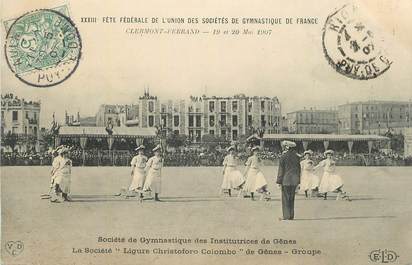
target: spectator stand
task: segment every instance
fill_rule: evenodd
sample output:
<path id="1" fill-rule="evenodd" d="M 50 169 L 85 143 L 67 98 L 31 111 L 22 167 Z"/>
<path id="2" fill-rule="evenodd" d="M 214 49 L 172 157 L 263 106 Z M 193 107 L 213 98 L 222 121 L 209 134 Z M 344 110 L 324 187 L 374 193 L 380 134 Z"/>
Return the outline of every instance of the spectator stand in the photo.
<path id="1" fill-rule="evenodd" d="M 156 140 L 156 128 L 122 127 L 114 127 L 109 130 L 105 127 L 66 126 L 64 126 L 59 129 L 58 135 L 55 136 L 55 146 L 63 144 L 73 146 L 71 153 L 71 157 L 75 165 L 92 165 L 101 166 L 128 165 L 133 154 L 133 151 L 138 145 L 143 144 L 147 146 L 150 151 Z"/>

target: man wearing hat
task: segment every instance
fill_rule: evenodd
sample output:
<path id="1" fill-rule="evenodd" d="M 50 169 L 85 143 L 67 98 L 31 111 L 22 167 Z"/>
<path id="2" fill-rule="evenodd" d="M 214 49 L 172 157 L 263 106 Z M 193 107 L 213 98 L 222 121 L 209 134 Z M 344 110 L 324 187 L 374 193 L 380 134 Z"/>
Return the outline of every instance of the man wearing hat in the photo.
<path id="1" fill-rule="evenodd" d="M 161 170 L 163 166 L 163 160 L 161 156 L 161 147 L 162 146 L 158 145 L 152 150 L 154 152 L 154 156 L 153 156 L 147 161 L 146 165 L 145 170 L 147 174 L 143 189 L 145 191 L 154 191 L 155 195 L 154 201 L 160 201 L 158 197 L 158 196 L 161 192 Z"/>
<path id="2" fill-rule="evenodd" d="M 280 218 L 280 220 L 294 220 L 294 209 L 295 191 L 300 182 L 301 170 L 300 162 L 300 158 L 296 152 L 295 148 L 296 144 L 290 141 L 283 141 L 282 145 L 285 151 L 280 158 L 279 163 L 277 180 L 276 183 L 281 187 L 282 195 L 282 206 L 283 218 Z"/>
<path id="3" fill-rule="evenodd" d="M 145 170 L 146 164 L 148 160 L 144 153 L 145 146 L 144 145 L 140 145 L 134 150 L 138 152 L 138 154 L 132 158 L 131 163 L 131 175 L 133 178 L 130 186 L 129 187 L 129 191 L 136 192 L 141 192 L 143 188 L 145 180 Z M 144 194 L 140 193 L 140 197 L 142 198 Z"/>

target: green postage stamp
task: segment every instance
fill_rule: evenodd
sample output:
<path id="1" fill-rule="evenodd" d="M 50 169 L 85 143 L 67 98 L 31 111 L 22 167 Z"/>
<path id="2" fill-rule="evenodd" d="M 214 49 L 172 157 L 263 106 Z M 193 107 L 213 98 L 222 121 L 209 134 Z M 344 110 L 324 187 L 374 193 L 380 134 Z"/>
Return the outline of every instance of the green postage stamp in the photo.
<path id="1" fill-rule="evenodd" d="M 16 19 L 9 20 L 4 23 L 7 31 L 7 35 L 5 45 L 5 52 L 6 60 L 11 70 L 15 75 L 19 79 L 26 84 L 37 87 L 47 87 L 56 85 L 62 83 L 74 73 L 79 63 L 82 45 L 80 35 L 72 20 L 68 16 L 69 12 L 66 6 L 62 6 L 54 9 L 41 9 L 29 12 Z"/>

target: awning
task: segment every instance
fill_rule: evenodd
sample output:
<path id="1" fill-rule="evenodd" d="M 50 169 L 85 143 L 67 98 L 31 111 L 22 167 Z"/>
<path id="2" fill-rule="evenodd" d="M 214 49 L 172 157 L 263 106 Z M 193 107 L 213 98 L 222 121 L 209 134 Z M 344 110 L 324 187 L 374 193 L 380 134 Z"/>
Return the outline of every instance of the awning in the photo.
<path id="1" fill-rule="evenodd" d="M 374 135 L 356 135 L 334 134 L 266 134 L 262 137 L 264 141 L 280 141 L 284 140 L 301 141 L 386 141 L 390 139 L 384 136 Z"/>
<path id="2" fill-rule="evenodd" d="M 97 127 L 75 126 L 62 126 L 59 130 L 59 137 L 78 137 L 82 136 L 91 137 L 107 137 L 111 136 L 107 132 L 105 127 Z M 154 128 L 125 127 L 114 127 L 112 136 L 117 138 L 121 137 L 128 138 L 152 138 L 156 136 L 156 129 Z"/>

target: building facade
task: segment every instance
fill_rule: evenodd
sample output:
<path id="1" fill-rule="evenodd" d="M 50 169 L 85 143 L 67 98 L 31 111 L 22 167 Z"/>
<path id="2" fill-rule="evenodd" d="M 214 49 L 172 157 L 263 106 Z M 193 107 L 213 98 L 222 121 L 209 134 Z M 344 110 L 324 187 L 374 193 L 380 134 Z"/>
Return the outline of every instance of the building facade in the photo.
<path id="1" fill-rule="evenodd" d="M 278 98 L 260 97 L 248 97 L 244 95 L 237 95 L 230 97 L 209 97 L 205 96 L 197 97 L 191 97 L 187 100 L 161 100 L 157 97 L 145 92 L 134 105 L 101 105 L 96 116 L 96 120 L 97 126 L 106 126 L 111 123 L 114 126 L 136 126 L 144 128 L 151 127 L 161 127 L 176 134 L 186 134 L 192 142 L 201 142 L 204 135 L 208 134 L 222 136 L 229 140 L 236 140 L 242 135 L 248 135 L 252 130 L 260 129 L 268 133 L 280 133 L 282 125 L 281 106 Z"/>
<path id="2" fill-rule="evenodd" d="M 325 134 L 338 133 L 338 112 L 335 110 L 319 110 L 311 109 L 307 110 L 305 109 L 303 110 L 296 111 L 287 114 L 288 129 L 289 133 L 304 134 Z"/>
<path id="3" fill-rule="evenodd" d="M 412 105 L 410 101 L 365 101 L 361 102 L 354 102 L 338 106 L 338 114 L 339 132 L 347 134 L 383 134 L 389 130 L 390 131 L 396 133 L 400 133 L 404 130 L 402 129 L 411 127 Z"/>
<path id="4" fill-rule="evenodd" d="M 12 94 L 6 94 L 5 96 L 1 95 L 1 135 L 3 137 L 9 133 L 16 135 L 19 140 L 16 146 L 19 152 L 24 152 L 28 150 L 25 150 L 34 146 L 27 146 L 33 144 L 29 142 L 37 142 L 40 135 L 40 129 L 39 125 L 41 105 L 40 102 L 31 101 L 27 101 L 23 98 L 19 98 Z"/>

